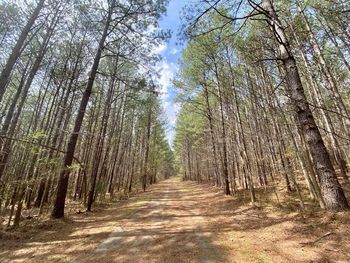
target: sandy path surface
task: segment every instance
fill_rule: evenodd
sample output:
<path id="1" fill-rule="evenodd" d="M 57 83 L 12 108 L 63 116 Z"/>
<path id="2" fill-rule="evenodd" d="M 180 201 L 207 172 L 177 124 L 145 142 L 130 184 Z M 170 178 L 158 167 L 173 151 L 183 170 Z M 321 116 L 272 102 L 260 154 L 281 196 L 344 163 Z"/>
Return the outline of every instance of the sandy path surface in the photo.
<path id="1" fill-rule="evenodd" d="M 152 189 L 152 192 L 147 199 L 142 201 L 142 205 L 129 217 L 119 221 L 119 226 L 105 241 L 98 245 L 94 252 L 86 258 L 76 261 L 79 262 L 96 262 L 96 260 L 102 262 L 191 262 L 221 262 L 225 261 L 224 254 L 222 250 L 213 244 L 212 235 L 212 229 L 208 229 L 206 222 L 207 215 L 203 215 L 200 197 L 196 197 L 199 193 L 194 192 L 185 187 L 175 180 L 169 180 L 159 184 Z"/>
<path id="2" fill-rule="evenodd" d="M 50 225 L 40 229 L 28 239 L 16 241 L 0 242 L 0 262 L 73 262 L 77 263 L 100 262 L 157 262 L 162 263 L 201 262 L 205 263 L 210 262 L 350 262 L 350 235 L 348 214 L 332 215 L 325 213 L 318 213 L 318 217 L 301 217 L 300 214 L 274 208 L 254 209 L 248 204 L 223 195 L 222 191 L 216 188 L 191 182 L 183 182 L 178 179 L 170 179 L 153 186 L 146 192 L 90 214 L 75 215 L 64 221 L 50 221 Z M 329 232 L 333 233 L 313 243 L 315 240 Z"/>

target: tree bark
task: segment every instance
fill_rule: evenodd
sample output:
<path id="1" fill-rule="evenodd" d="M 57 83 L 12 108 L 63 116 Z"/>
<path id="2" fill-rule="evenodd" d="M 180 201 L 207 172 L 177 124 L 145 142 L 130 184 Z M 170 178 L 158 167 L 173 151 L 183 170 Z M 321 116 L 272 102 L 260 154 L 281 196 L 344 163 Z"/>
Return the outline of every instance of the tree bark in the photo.
<path id="1" fill-rule="evenodd" d="M 95 56 L 94 61 L 89 77 L 87 85 L 82 98 L 77 116 L 75 120 L 74 128 L 69 140 L 66 153 L 64 157 L 64 170 L 59 174 L 56 195 L 53 209 L 51 215 L 54 218 L 62 218 L 64 215 L 64 209 L 67 192 L 69 176 L 70 171 L 69 170 L 73 162 L 74 154 L 79 134 L 82 124 L 87 106 L 90 97 L 92 92 L 92 88 L 95 80 L 105 42 L 108 34 L 108 30 L 112 19 L 112 15 L 115 3 L 115 0 L 113 0 L 109 8 L 109 10 L 102 36 L 99 42 L 97 52 Z"/>
<path id="2" fill-rule="evenodd" d="M 286 76 L 288 87 L 288 91 L 294 111 L 297 124 L 301 127 L 303 134 L 304 134 L 312 156 L 314 165 L 319 177 L 320 186 L 322 195 L 325 202 L 326 209 L 336 211 L 349 209 L 348 203 L 342 188 L 337 179 L 330 157 L 308 104 L 295 60 L 291 52 L 291 48 L 288 41 L 282 25 L 275 11 L 271 0 L 262 0 L 263 7 L 268 13 L 267 20 L 275 36 L 279 43 L 280 58 L 283 64 Z"/>
<path id="3" fill-rule="evenodd" d="M 0 102 L 1 102 L 7 86 L 12 70 L 16 62 L 20 56 L 26 39 L 30 31 L 40 12 L 44 4 L 45 0 L 40 0 L 33 12 L 27 23 L 20 34 L 16 43 L 0 75 Z"/>

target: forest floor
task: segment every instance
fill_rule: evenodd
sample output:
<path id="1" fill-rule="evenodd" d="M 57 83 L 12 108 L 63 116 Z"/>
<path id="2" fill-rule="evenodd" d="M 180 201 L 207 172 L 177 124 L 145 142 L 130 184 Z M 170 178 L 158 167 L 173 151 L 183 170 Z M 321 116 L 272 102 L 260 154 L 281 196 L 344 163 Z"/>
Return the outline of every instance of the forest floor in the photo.
<path id="1" fill-rule="evenodd" d="M 207 185 L 190 182 L 182 182 L 177 177 L 152 186 L 147 192 L 138 194 L 125 201 L 120 201 L 109 206 L 96 209 L 93 213 L 71 214 L 64 220 L 48 220 L 30 228 L 22 227 L 19 231 L 27 231 L 19 237 L 0 237 L 0 262 L 74 262 L 78 263 L 91 262 L 159 262 L 163 263 L 200 262 L 350 262 L 350 220 L 349 213 L 332 214 L 319 211 L 307 214 L 269 206 L 252 208 L 247 202 L 223 195 L 221 190 Z"/>

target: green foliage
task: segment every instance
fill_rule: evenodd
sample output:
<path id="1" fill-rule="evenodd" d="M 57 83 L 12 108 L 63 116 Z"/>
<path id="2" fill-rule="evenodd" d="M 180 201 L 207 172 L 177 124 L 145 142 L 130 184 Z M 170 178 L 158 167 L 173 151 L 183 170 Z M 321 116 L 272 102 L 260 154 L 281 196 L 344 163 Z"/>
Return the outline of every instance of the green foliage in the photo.
<path id="1" fill-rule="evenodd" d="M 74 164 L 73 164 L 67 167 L 71 172 L 78 171 L 80 168 L 81 170 L 81 165 L 76 163 Z"/>

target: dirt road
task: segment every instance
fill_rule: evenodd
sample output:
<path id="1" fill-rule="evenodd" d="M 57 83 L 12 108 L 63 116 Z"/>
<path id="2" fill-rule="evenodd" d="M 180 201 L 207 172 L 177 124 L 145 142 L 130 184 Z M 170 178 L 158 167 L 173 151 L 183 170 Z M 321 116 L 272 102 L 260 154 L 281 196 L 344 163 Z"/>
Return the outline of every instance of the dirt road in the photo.
<path id="1" fill-rule="evenodd" d="M 153 188 L 151 192 L 137 209 L 130 217 L 120 220 L 118 228 L 103 242 L 95 249 L 91 259 L 83 259 L 82 262 L 93 261 L 99 260 L 103 262 L 185 262 L 193 261 L 200 262 L 224 262 L 226 259 L 224 250 L 218 247 L 214 244 L 213 235 L 215 231 L 215 225 L 207 224 L 207 218 L 211 216 L 210 211 L 205 208 L 201 202 L 206 203 L 198 190 L 192 188 L 178 187 L 182 184 L 174 180 L 171 180 L 161 183 Z"/>
<path id="2" fill-rule="evenodd" d="M 231 197 L 226 197 L 216 188 L 189 182 L 182 182 L 178 179 L 171 179 L 155 185 L 148 191 L 121 203 L 116 207 L 106 209 L 87 215 L 79 215 L 67 222 L 61 222 L 58 230 L 56 224 L 39 235 L 20 243 L 8 243 L 0 255 L 4 262 L 74 262 L 78 263 L 99 262 L 159 262 L 163 263 L 202 262 L 348 262 L 350 258 L 348 254 L 350 244 L 348 235 L 344 235 L 338 224 L 312 219 L 306 221 L 297 214 L 265 209 L 254 209 L 248 204 L 244 205 Z M 316 243 L 309 243 L 329 231 L 333 233 Z"/>

